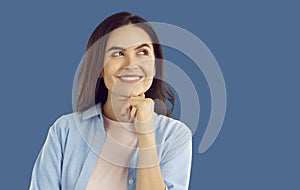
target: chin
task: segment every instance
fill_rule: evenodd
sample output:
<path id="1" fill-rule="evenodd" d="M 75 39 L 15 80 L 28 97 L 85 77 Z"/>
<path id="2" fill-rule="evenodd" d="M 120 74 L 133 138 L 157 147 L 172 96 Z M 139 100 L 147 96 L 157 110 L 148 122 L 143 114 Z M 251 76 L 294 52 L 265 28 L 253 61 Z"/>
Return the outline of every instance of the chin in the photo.
<path id="1" fill-rule="evenodd" d="M 130 92 L 130 96 L 138 96 L 143 93 L 145 93 L 150 89 L 151 85 L 147 85 L 147 86 L 144 85 L 143 87 L 135 88 Z"/>

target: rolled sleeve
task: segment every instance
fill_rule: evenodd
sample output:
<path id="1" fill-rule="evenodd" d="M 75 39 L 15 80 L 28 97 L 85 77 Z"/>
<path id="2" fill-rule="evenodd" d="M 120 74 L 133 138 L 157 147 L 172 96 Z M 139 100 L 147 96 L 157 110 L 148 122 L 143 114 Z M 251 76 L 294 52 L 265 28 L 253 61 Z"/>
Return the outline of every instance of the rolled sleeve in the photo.
<path id="1" fill-rule="evenodd" d="M 192 136 L 190 130 L 186 130 L 183 132 L 181 131 L 179 135 L 173 139 L 170 147 L 168 147 L 168 154 L 167 152 L 163 161 L 162 159 L 161 166 L 161 171 L 166 185 L 166 189 L 171 190 L 188 190 L 189 183 L 192 158 Z"/>

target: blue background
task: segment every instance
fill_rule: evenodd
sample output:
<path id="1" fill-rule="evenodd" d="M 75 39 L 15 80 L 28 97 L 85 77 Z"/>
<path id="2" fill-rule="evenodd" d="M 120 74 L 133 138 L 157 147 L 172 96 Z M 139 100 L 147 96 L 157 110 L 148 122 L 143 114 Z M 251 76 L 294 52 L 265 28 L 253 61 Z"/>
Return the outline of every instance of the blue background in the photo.
<path id="1" fill-rule="evenodd" d="M 198 88 L 203 91 L 201 102 L 201 120 L 198 129 L 193 138 L 194 150 L 190 189 L 194 190 L 203 189 L 209 190 L 228 189 L 238 190 L 267 189 L 279 190 L 284 189 L 300 189 L 300 140 L 299 109 L 300 105 L 299 72 L 300 16 L 299 5 L 294 1 L 177 1 L 140 1 L 128 0 L 112 1 L 92 1 L 80 2 L 53 1 L 49 2 L 31 1 L 1 1 L 0 8 L 1 33 L 0 37 L 1 63 L 0 78 L 1 96 L 0 100 L 1 120 L 0 144 L 1 148 L 1 189 L 28 189 L 33 165 L 46 137 L 49 127 L 61 115 L 72 111 L 71 95 L 74 74 L 84 51 L 87 40 L 96 25 L 109 15 L 116 12 L 125 10 L 141 16 L 150 21 L 170 23 L 188 30 L 198 36 L 211 50 L 218 62 L 223 73 L 227 87 L 228 103 L 225 121 L 221 132 L 214 144 L 206 153 L 201 155 L 197 153 L 198 147 L 209 118 L 209 93 L 204 77 L 198 72 L 193 72 L 192 67 L 186 67 Z M 166 56 L 172 57 L 173 50 L 166 48 Z M 178 55 L 178 60 L 186 58 Z"/>

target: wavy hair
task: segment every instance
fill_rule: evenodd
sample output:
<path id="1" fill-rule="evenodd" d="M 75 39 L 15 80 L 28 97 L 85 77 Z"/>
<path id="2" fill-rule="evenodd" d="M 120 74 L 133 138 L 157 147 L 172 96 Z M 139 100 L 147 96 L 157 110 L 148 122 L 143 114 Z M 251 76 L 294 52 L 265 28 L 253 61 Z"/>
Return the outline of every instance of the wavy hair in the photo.
<path id="1" fill-rule="evenodd" d="M 80 69 L 75 82 L 76 90 L 75 111 L 81 112 L 96 104 L 101 103 L 103 106 L 107 99 L 108 91 L 104 83 L 103 77 L 99 75 L 103 69 L 104 63 L 104 57 L 105 49 L 109 35 L 113 30 L 129 24 L 135 24 L 135 26 L 142 28 L 151 38 L 155 56 L 156 74 L 153 80 L 151 87 L 145 92 L 145 96 L 154 100 L 158 98 L 165 108 L 163 112 L 159 113 L 170 117 L 173 111 L 175 102 L 174 94 L 173 93 L 164 80 L 164 66 L 162 48 L 161 44 L 159 43 L 159 39 L 155 31 L 150 24 L 144 19 L 138 16 L 134 16 L 127 12 L 119 12 L 108 17 L 94 29 L 90 37 L 86 46 L 85 54 L 82 60 Z M 171 105 L 169 109 L 167 105 L 168 100 Z M 156 108 L 155 112 L 159 112 Z"/>

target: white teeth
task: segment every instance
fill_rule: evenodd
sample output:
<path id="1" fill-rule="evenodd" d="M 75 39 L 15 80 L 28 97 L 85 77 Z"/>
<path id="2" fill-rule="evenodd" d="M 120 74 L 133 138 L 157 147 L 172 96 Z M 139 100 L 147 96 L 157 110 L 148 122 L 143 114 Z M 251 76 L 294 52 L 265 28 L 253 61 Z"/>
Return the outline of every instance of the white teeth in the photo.
<path id="1" fill-rule="evenodd" d="M 141 78 L 139 77 L 121 77 L 122 80 L 132 81 L 134 80 L 138 80 Z"/>

